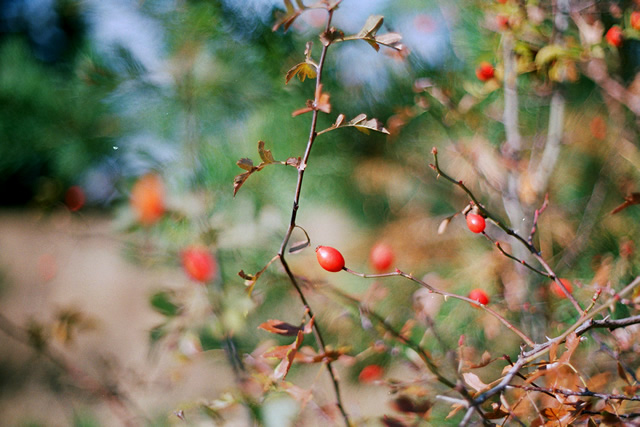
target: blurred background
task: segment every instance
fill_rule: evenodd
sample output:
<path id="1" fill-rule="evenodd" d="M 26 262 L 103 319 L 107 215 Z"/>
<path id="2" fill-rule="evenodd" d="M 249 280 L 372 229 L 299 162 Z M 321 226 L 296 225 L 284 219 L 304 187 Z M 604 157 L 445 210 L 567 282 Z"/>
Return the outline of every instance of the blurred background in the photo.
<path id="1" fill-rule="evenodd" d="M 278 161 L 303 155 L 309 131 L 309 115 L 290 116 L 313 96 L 315 79 L 285 81 L 285 72 L 304 59 L 305 43 L 313 40 L 312 57 L 318 61 L 325 11 L 304 12 L 287 31 L 271 29 L 285 5 L 279 0 L 168 0 L 146 1 L 3 0 L 0 5 L 0 411 L 4 425 L 174 425 L 187 414 L 187 423 L 247 425 L 250 419 L 234 395 L 233 363 L 227 360 L 230 335 L 242 356 L 267 343 L 288 344 L 292 339 L 272 336 L 256 327 L 271 317 L 298 324 L 304 313 L 282 271 L 274 263 L 249 296 L 237 271 L 256 273 L 276 254 L 289 221 L 296 176 L 293 168 L 270 166 L 250 177 L 234 198 L 233 179 L 242 171 L 235 162 L 248 156 L 258 163 L 257 141 L 262 140 Z M 533 212 L 550 193 L 550 206 L 539 221 L 538 245 L 559 274 L 572 280 L 577 298 L 588 301 L 597 285 L 622 283 L 638 274 L 634 241 L 640 217 L 633 207 L 613 216 L 607 214 L 637 188 L 639 160 L 637 120 L 578 71 L 580 59 L 570 58 L 565 80 L 533 67 L 535 55 L 553 37 L 553 9 L 544 2 L 524 2 L 534 10 L 498 2 L 386 0 L 343 0 L 332 24 L 347 34 L 357 33 L 370 15 L 385 15 L 380 33 L 399 32 L 406 50 L 373 49 L 365 42 L 338 43 L 330 49 L 322 82 L 332 104 L 331 114 L 321 115 L 318 130 L 329 128 L 340 112 L 349 119 L 363 112 L 384 122 L 391 135 L 343 129 L 318 137 L 307 170 L 297 222 L 311 237 L 311 247 L 288 258 L 296 274 L 319 289 L 307 289 L 332 347 L 349 347 L 349 360 L 339 365 L 348 407 L 355 417 L 370 420 L 399 410 L 387 404 L 390 383 L 377 388 L 358 375 L 366 365 L 383 366 L 384 378 L 404 382 L 421 375 L 412 362 L 398 361 L 403 349 L 389 344 L 375 351 L 383 336 L 363 327 L 356 308 L 340 303 L 332 287 L 366 300 L 395 325 L 418 319 L 414 335 L 443 362 L 463 333 L 475 358 L 487 348 L 500 355 L 518 347 L 518 340 L 504 334 L 494 319 L 462 303 L 444 302 L 396 279 L 374 282 L 320 270 L 312 249 L 319 244 L 338 247 L 353 270 L 369 271 L 369 249 L 379 241 L 392 246 L 396 265 L 442 288 L 465 296 L 471 288 L 484 288 L 497 306 L 536 340 L 568 321 L 567 300 L 552 300 L 541 278 L 517 267 L 483 239 L 471 235 L 459 215 L 441 235 L 437 226 L 470 203 L 464 192 L 434 177 L 432 147 L 439 147 L 442 167 L 477 193 L 484 204 L 519 230 L 530 230 Z M 475 69 L 482 60 L 494 64 L 500 78 L 502 39 L 494 18 L 502 14 L 516 18 L 506 25 L 535 27 L 534 36 L 518 46 L 520 131 L 524 140 L 521 155 L 510 164 L 502 157 L 505 140 L 503 89 L 498 81 L 478 82 Z M 319 366 L 292 369 L 289 380 L 314 391 L 314 404 L 304 409 L 286 393 L 274 392 L 253 409 L 266 425 L 289 425 L 303 413 L 323 424 L 316 412 L 334 399 Z M 544 189 L 531 187 L 528 175 L 546 146 L 554 90 L 564 96 L 564 127 L 553 173 Z M 206 291 L 182 272 L 180 252 L 190 245 L 206 246 L 214 255 L 218 266 L 214 283 Z M 601 49 L 611 73 L 629 86 L 638 64 L 637 43 L 632 34 L 621 50 Z M 145 176 L 162 177 L 152 189 L 162 201 L 162 216 L 144 223 L 133 201 L 136 185 Z M 607 27 L 623 19 L 607 3 L 592 14 Z M 433 317 L 443 341 L 438 342 L 421 320 L 421 313 Z M 514 194 L 522 208 L 516 224 L 505 200 Z M 432 409 L 431 419 L 442 421 L 451 408 L 444 405 Z M 579 48 L 579 31 L 571 25 L 566 37 Z M 517 191 L 508 194 L 507 183 L 514 173 L 518 178 Z M 511 244 L 492 223 L 487 231 Z"/>

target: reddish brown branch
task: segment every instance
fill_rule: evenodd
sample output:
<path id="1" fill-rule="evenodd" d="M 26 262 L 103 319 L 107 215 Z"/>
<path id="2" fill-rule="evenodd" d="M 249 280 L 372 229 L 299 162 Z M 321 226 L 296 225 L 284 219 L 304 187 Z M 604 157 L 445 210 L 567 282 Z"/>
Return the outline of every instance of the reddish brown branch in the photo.
<path id="1" fill-rule="evenodd" d="M 513 385 L 509 385 L 508 388 L 515 388 L 530 391 L 540 392 L 548 394 L 560 394 L 564 396 L 594 397 L 606 400 L 617 400 L 640 401 L 640 395 L 629 396 L 623 395 L 594 392 L 587 389 L 580 391 L 570 390 L 558 388 L 548 388 L 536 386 Z"/>

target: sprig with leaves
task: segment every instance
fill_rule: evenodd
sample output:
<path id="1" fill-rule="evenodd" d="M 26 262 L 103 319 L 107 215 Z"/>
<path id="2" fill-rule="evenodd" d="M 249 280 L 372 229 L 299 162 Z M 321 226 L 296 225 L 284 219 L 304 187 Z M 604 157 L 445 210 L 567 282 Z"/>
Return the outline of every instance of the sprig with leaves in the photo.
<path id="1" fill-rule="evenodd" d="M 329 353 L 321 328 L 315 316 L 295 274 L 291 270 L 286 259 L 286 251 L 294 230 L 299 227 L 296 222 L 304 176 L 309 160 L 312 148 L 318 136 L 337 129 L 352 127 L 365 133 L 373 131 L 389 134 L 381 122 L 374 118 L 368 119 L 366 114 L 357 115 L 353 120 L 345 121 L 345 114 L 339 114 L 333 125 L 318 132 L 317 127 L 319 113 L 330 114 L 332 109 L 330 102 L 330 95 L 323 90 L 322 78 L 328 50 L 335 43 L 352 40 L 364 40 L 377 50 L 383 45 L 398 50 L 402 49 L 400 42 L 401 37 L 395 33 L 377 35 L 383 23 L 383 16 L 373 16 L 368 19 L 362 29 L 355 35 L 345 37 L 343 32 L 331 26 L 333 15 L 341 1 L 321 0 L 310 6 L 305 6 L 301 0 L 292 1 L 284 0 L 286 11 L 277 21 L 273 29 L 277 30 L 282 25 L 286 31 L 303 12 L 313 9 L 323 9 L 328 12 L 324 31 L 319 36 L 322 46 L 319 60 L 314 60 L 312 53 L 312 42 L 307 43 L 304 54 L 305 59 L 288 70 L 285 76 L 285 84 L 289 84 L 296 75 L 301 82 L 307 79 L 316 79 L 314 98 L 307 101 L 305 106 L 292 112 L 293 118 L 311 112 L 308 138 L 304 154 L 299 157 L 290 157 L 285 161 L 275 161 L 270 151 L 265 149 L 262 141 L 257 145 L 262 162 L 256 166 L 250 159 L 240 159 L 237 164 L 246 171 L 234 177 L 234 196 L 251 175 L 269 165 L 279 164 L 296 167 L 298 173 L 290 221 L 277 254 L 268 264 L 253 276 L 242 271 L 238 274 L 244 279 L 251 293 L 258 279 L 275 260 L 279 261 L 296 292 L 310 321 L 305 332 L 313 332 L 321 357 L 314 359 L 314 363 L 321 362 L 325 364 L 334 388 L 337 406 L 346 425 L 351 425 L 342 400 L 338 378 L 332 363 L 339 354 L 328 358 Z M 282 357 L 282 361 L 278 366 L 279 378 L 284 378 L 295 358 L 304 337 L 302 331 L 297 331 L 295 342 L 282 351 L 273 354 Z M 304 230 L 307 240 L 302 244 L 289 248 L 289 253 L 296 252 L 310 245 L 310 238 Z M 282 330 L 275 330 L 271 325 L 265 329 L 277 334 L 282 334 Z"/>

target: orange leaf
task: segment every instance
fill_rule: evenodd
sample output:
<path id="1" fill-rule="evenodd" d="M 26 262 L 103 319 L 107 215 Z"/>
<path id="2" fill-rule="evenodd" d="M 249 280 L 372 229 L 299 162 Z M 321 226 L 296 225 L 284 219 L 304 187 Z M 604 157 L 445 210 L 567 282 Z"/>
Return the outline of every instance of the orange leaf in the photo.
<path id="1" fill-rule="evenodd" d="M 288 70 L 285 77 L 285 84 L 288 84 L 293 77 L 297 75 L 297 76 L 302 83 L 307 77 L 312 79 L 316 77 L 317 73 L 316 66 L 309 62 L 304 62 L 297 64 Z"/>

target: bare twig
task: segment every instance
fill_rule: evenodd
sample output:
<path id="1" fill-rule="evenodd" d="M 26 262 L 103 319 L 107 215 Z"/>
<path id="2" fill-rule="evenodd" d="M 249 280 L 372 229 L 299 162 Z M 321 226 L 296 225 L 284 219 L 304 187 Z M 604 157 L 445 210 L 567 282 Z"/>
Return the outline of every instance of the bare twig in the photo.
<path id="1" fill-rule="evenodd" d="M 532 245 L 533 245 L 533 239 L 537 230 L 537 226 L 540 215 L 545 211 L 548 206 L 549 199 L 548 194 L 546 192 L 545 197 L 542 206 L 538 209 L 536 209 L 534 213 L 534 217 L 532 227 L 530 234 L 528 238 L 528 242 Z"/>
<path id="2" fill-rule="evenodd" d="M 476 197 L 462 181 L 457 181 L 442 171 L 439 165 L 437 155 L 437 149 L 433 147 L 432 152 L 434 156 L 434 164 L 431 166 L 438 174 L 459 187 L 466 193 L 477 206 L 480 212 L 485 216 L 490 219 L 498 226 L 509 235 L 514 237 L 523 244 L 536 260 L 537 260 L 547 273 L 546 275 L 557 283 L 576 310 L 581 316 L 583 309 L 573 296 L 565 287 L 548 263 L 543 259 L 540 253 L 535 246 L 511 228 L 505 225 L 483 206 L 479 203 Z M 535 269 L 529 265 L 522 259 L 504 252 L 500 246 L 497 247 L 504 254 L 520 263 L 538 273 L 545 275 L 544 273 Z"/>
<path id="3" fill-rule="evenodd" d="M 109 404 L 112 410 L 121 420 L 124 426 L 133 426 L 138 425 L 141 420 L 146 420 L 141 411 L 133 401 L 122 391 L 113 386 L 106 385 L 94 378 L 78 367 L 68 362 L 62 354 L 60 354 L 45 342 L 35 342 L 29 332 L 16 325 L 10 320 L 0 313 L 0 331 L 17 341 L 30 347 L 36 352 L 44 357 L 72 379 L 78 387 Z"/>
<path id="4" fill-rule="evenodd" d="M 515 388 L 527 391 L 534 391 L 549 394 L 560 394 L 566 396 L 594 397 L 606 400 L 617 400 L 640 401 L 640 395 L 628 396 L 624 395 L 601 393 L 588 390 L 579 391 L 556 388 L 548 388 L 535 386 L 513 385 L 509 385 L 508 388 Z"/>
<path id="5" fill-rule="evenodd" d="M 372 318 L 377 322 L 389 333 L 396 339 L 415 351 L 428 369 L 436 378 L 440 383 L 458 392 L 463 396 L 465 400 L 454 399 L 464 406 L 468 407 L 473 411 L 477 411 L 483 420 L 486 421 L 483 413 L 479 406 L 474 404 L 474 400 L 462 381 L 455 383 L 444 376 L 427 351 L 418 344 L 398 331 L 380 315 L 366 306 L 361 304 L 359 300 L 341 291 L 332 286 L 332 292 L 351 303 L 356 304 L 361 312 Z"/>
<path id="6" fill-rule="evenodd" d="M 438 155 L 437 149 L 435 147 L 431 150 L 434 157 L 434 164 L 430 165 L 437 173 L 438 177 L 442 177 L 461 188 L 470 198 L 478 208 L 481 213 L 486 217 L 491 219 L 494 223 L 506 233 L 519 241 L 532 253 L 538 253 L 538 250 L 531 244 L 514 230 L 507 226 L 481 204 L 476 197 L 462 181 L 456 180 L 448 175 L 440 168 L 437 155 Z"/>
<path id="7" fill-rule="evenodd" d="M 532 350 L 521 353 L 517 361 L 498 384 L 489 390 L 481 394 L 474 399 L 478 405 L 483 403 L 506 388 L 521 369 L 529 363 L 549 352 L 552 345 L 556 345 L 565 341 L 568 336 L 574 333 L 579 336 L 583 334 L 592 327 L 591 324 L 597 324 L 592 321 L 597 315 L 606 310 L 611 308 L 619 299 L 631 292 L 640 285 L 640 276 L 638 276 L 615 296 L 611 298 L 606 302 L 595 309 L 584 315 L 576 322 L 557 337 L 549 340 L 545 343 L 536 345 Z M 635 323 L 640 323 L 640 319 L 634 319 Z M 620 319 L 619 323 L 626 323 Z M 600 325 L 607 324 L 601 322 Z"/>
<path id="8" fill-rule="evenodd" d="M 510 330 L 520 337 L 527 345 L 533 348 L 536 344 L 530 338 L 505 318 L 494 310 L 486 305 L 481 304 L 475 300 L 462 296 L 437 289 L 425 282 L 408 273 L 406 273 L 398 269 L 394 272 L 378 274 L 368 274 L 356 272 L 345 267 L 344 270 L 354 275 L 364 278 L 374 278 L 399 276 L 410 280 L 416 283 L 434 293 L 448 298 L 452 298 L 467 302 L 474 306 L 479 307 L 487 312 L 497 319 Z"/>

